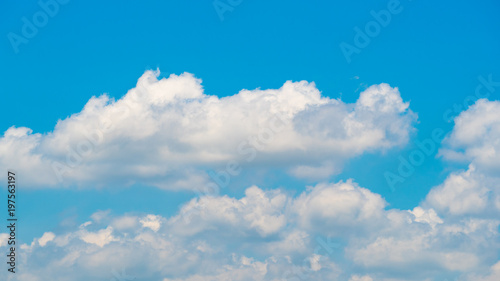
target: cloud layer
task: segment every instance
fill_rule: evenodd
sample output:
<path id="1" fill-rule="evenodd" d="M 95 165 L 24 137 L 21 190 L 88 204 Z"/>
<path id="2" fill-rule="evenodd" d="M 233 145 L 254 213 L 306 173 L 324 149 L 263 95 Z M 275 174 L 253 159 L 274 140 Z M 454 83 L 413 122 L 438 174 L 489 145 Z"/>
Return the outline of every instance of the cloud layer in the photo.
<path id="1" fill-rule="evenodd" d="M 150 214 L 138 215 L 126 214 L 117 216 L 103 210 L 92 215 L 92 219 L 70 232 L 57 233 L 47 232 L 28 245 L 21 245 L 18 281 L 45 280 L 40 276 L 52 276 L 50 280 L 111 280 L 119 276 L 141 280 L 401 280 L 440 280 L 461 276 L 462 280 L 493 280 L 498 273 L 497 264 L 499 219 L 463 216 L 458 219 L 446 210 L 441 213 L 429 207 L 419 206 L 411 210 L 386 209 L 387 204 L 383 198 L 351 181 L 313 185 L 297 196 L 291 196 L 281 189 L 263 190 L 256 186 L 249 187 L 242 198 L 223 196 L 205 196 L 186 202 L 174 216 L 166 217 Z M 0 250 L 6 251 L 7 236 L 0 233 Z"/>
<path id="2" fill-rule="evenodd" d="M 427 280 L 493 281 L 500 277 L 498 254 L 500 247 L 500 191 L 497 156 L 499 149 L 500 107 L 497 101 L 480 100 L 455 119 L 455 126 L 439 152 L 448 160 L 467 164 L 467 169 L 454 171 L 440 184 L 432 188 L 419 205 L 407 210 L 391 208 L 381 195 L 357 184 L 354 179 L 335 182 L 324 181 L 305 187 L 300 194 L 294 195 L 286 188 L 264 189 L 249 182 L 241 198 L 210 193 L 188 200 L 169 218 L 156 214 L 114 214 L 110 211 L 98 211 L 77 228 L 64 232 L 48 231 L 28 244 L 21 245 L 18 254 L 21 267 L 16 280 L 39 281 L 50 275 L 52 280 L 148 280 L 177 281 L 212 280 L 337 280 L 364 281 Z M 204 95 L 199 80 L 188 74 L 157 80 L 157 73 L 147 72 L 139 80 L 138 85 L 117 102 L 103 96 L 91 99 L 81 112 L 59 122 L 52 133 L 35 135 L 27 128 L 9 128 L 0 140 L 0 164 L 10 163 L 19 169 L 33 172 L 29 184 L 59 186 L 53 170 L 54 162 L 69 167 L 62 175 L 66 184 L 105 182 L 132 183 L 138 180 L 167 189 L 196 189 L 205 184 L 210 170 L 225 167 L 225 174 L 235 175 L 246 164 L 276 166 L 300 178 L 323 179 L 338 171 L 347 159 L 368 151 L 379 151 L 406 144 L 416 117 L 402 100 L 397 89 L 384 84 L 372 86 L 361 93 L 356 103 L 349 104 L 323 97 L 313 84 L 305 82 L 287 82 L 278 90 L 246 90 L 226 98 Z M 7 252 L 8 235 L 0 232 L 0 251 Z M 10 281 L 13 277 L 3 270 L 0 277 Z M 91 145 L 87 151 L 83 144 L 85 140 Z M 218 181 L 227 178 L 218 173 Z"/>
<path id="3" fill-rule="evenodd" d="M 445 142 L 446 146 L 441 150 L 441 154 L 447 159 L 455 161 L 460 161 L 471 162 L 482 170 L 494 174 L 499 174 L 500 170 L 500 140 L 500 101 L 489 101 L 485 99 L 480 99 L 475 104 L 455 118 L 455 126 L 450 136 Z"/>
<path id="4" fill-rule="evenodd" d="M 159 72 L 147 71 L 138 81 L 137 86 L 116 102 L 105 95 L 91 98 L 82 111 L 58 122 L 53 131 L 45 134 L 35 133 L 27 127 L 10 127 L 0 139 L 0 166 L 19 170 L 24 173 L 25 187 L 65 186 L 91 186 L 113 184 L 125 185 L 140 182 L 166 189 L 188 189 L 205 184 L 209 179 L 208 171 L 224 169 L 236 174 L 249 165 L 272 165 L 300 178 L 323 179 L 339 172 L 345 160 L 368 151 L 381 151 L 406 144 L 417 116 L 408 109 L 409 104 L 403 101 L 398 90 L 386 84 L 374 85 L 362 92 L 356 103 L 350 104 L 323 96 L 313 83 L 288 81 L 279 89 L 260 90 L 243 90 L 235 95 L 221 98 L 204 94 L 200 79 L 188 73 L 158 80 Z"/>

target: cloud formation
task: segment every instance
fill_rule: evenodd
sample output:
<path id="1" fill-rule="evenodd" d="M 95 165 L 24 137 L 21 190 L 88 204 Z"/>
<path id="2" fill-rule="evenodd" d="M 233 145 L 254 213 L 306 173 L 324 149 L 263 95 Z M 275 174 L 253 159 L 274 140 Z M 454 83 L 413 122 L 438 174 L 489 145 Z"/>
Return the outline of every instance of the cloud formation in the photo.
<path id="1" fill-rule="evenodd" d="M 260 90 L 243 90 L 234 95 L 222 98 L 204 93 L 200 80 L 188 73 L 174 75 L 158 80 L 159 71 L 146 71 L 133 89 L 116 101 L 105 95 L 91 98 L 80 112 L 58 121 L 53 131 L 44 134 L 36 133 L 25 127 L 10 127 L 0 139 L 0 167 L 17 169 L 22 173 L 25 187 L 95 186 L 112 184 L 127 185 L 139 182 L 171 190 L 188 189 L 205 184 L 209 179 L 208 171 L 223 169 L 229 165 L 236 175 L 246 165 L 272 165 L 300 178 L 324 179 L 340 171 L 343 161 L 368 151 L 381 151 L 406 144 L 417 116 L 408 109 L 409 103 L 403 101 L 398 90 L 386 84 L 374 85 L 362 92 L 358 100 L 352 104 L 323 96 L 313 83 L 288 81 L 279 89 Z"/>
<path id="2" fill-rule="evenodd" d="M 467 169 L 454 171 L 440 184 L 432 188 L 420 204 L 409 210 L 391 208 L 382 196 L 360 186 L 352 179 L 336 182 L 322 181 L 306 188 L 296 196 L 285 188 L 263 189 L 250 183 L 241 198 L 214 194 L 201 195 L 184 203 L 174 215 L 165 218 L 157 214 L 129 214 L 113 215 L 111 211 L 97 211 L 90 220 L 67 232 L 49 231 L 20 247 L 19 257 L 24 270 L 17 275 L 17 280 L 41 281 L 43 276 L 51 276 L 52 280 L 106 280 L 126 276 L 140 280 L 186 281 L 199 280 L 345 280 L 355 281 L 436 280 L 490 281 L 498 279 L 500 188 L 496 171 L 499 133 L 498 101 L 480 100 L 455 119 L 455 126 L 440 152 L 448 160 L 468 164 Z M 344 160 L 368 151 L 379 151 L 407 143 L 415 117 L 402 100 L 397 89 L 384 84 L 373 86 L 362 92 L 355 104 L 349 104 L 323 97 L 313 84 L 305 82 L 287 82 L 278 90 L 244 90 L 233 96 L 222 98 L 203 94 L 200 81 L 189 74 L 158 80 L 157 73 L 147 72 L 139 81 L 138 85 L 117 102 L 103 96 L 91 99 L 81 112 L 59 122 L 53 132 L 44 135 L 33 133 L 27 128 L 10 128 L 0 140 L 2 166 L 9 161 L 35 173 L 50 172 L 52 162 L 68 166 L 67 149 L 72 147 L 82 159 L 70 158 L 75 166 L 63 174 L 68 182 L 94 183 L 98 180 L 132 183 L 138 180 L 167 189 L 194 189 L 204 184 L 208 176 L 200 172 L 224 166 L 227 173 L 237 172 L 237 163 L 252 162 L 279 167 L 296 177 L 318 179 L 339 171 Z M 59 185 L 48 175 L 42 175 L 30 184 Z M 7 234 L 0 232 L 0 251 L 7 250 Z M 86 150 L 81 140 L 94 141 L 96 145 Z M 11 149 L 19 149 L 19 159 L 15 163 Z M 0 278 L 11 278 L 1 271 Z"/>
<path id="3" fill-rule="evenodd" d="M 444 183 L 434 188 L 427 196 L 425 204 L 450 215 L 458 216 L 465 215 L 485 218 L 490 217 L 497 217 L 500 213 L 500 188 L 499 179 L 500 165 L 498 160 L 500 156 L 500 102 L 481 99 L 454 119 L 455 125 L 451 133 L 444 141 L 439 153 L 448 161 L 469 164 L 468 168 L 463 171 L 455 171 L 448 176 Z"/>
<path id="4" fill-rule="evenodd" d="M 473 105 L 454 119 L 455 125 L 453 130 L 445 142 L 445 147 L 441 150 L 441 154 L 447 159 L 453 161 L 457 161 L 470 162 L 481 169 L 483 172 L 487 172 L 498 175 L 500 171 L 500 140 L 500 101 L 489 101 L 485 99 L 480 99 Z"/>
<path id="5" fill-rule="evenodd" d="M 109 212 L 100 211 L 92 215 L 92 219 L 72 231 L 59 233 L 46 232 L 30 244 L 21 245 L 20 257 L 23 267 L 17 280 L 37 281 L 42 276 L 53 276 L 52 280 L 109 280 L 119 275 L 142 280 L 186 281 L 193 280 L 336 280 L 439 280 L 461 276 L 462 280 L 494 280 L 498 273 L 497 258 L 500 219 L 462 216 L 458 219 L 446 209 L 441 212 L 427 206 L 418 206 L 411 210 L 387 209 L 387 204 L 381 196 L 350 181 L 323 184 L 309 187 L 299 195 L 293 196 L 281 189 L 264 190 L 256 186 L 249 187 L 242 198 L 223 196 L 203 196 L 185 203 L 174 216 L 166 217 L 152 214 L 115 216 Z M 185 216 L 192 208 L 197 210 L 186 221 Z M 6 250 L 7 245 L 0 243 L 0 250 Z M 355 266 L 342 266 L 347 263 Z M 406 277 L 401 279 L 402 271 Z"/>

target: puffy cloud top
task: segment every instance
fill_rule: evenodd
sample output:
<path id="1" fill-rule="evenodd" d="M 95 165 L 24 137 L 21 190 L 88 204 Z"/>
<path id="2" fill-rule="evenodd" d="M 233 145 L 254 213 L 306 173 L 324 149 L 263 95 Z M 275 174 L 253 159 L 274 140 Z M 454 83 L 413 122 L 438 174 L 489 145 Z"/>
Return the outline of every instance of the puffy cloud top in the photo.
<path id="1" fill-rule="evenodd" d="M 407 143 L 416 116 L 408 108 L 408 103 L 403 102 L 398 89 L 385 84 L 375 85 L 362 92 L 357 102 L 350 104 L 323 96 L 313 83 L 287 81 L 280 89 L 256 90 L 243 90 L 234 95 L 220 98 L 214 95 L 205 95 L 200 80 L 188 73 L 158 79 L 159 71 L 146 71 L 135 87 L 119 100 L 110 99 L 107 95 L 91 98 L 80 112 L 58 121 L 53 131 L 46 134 L 33 133 L 28 127 L 10 127 L 0 139 L 0 167 L 14 168 L 24 172 L 25 187 L 76 185 L 105 185 L 109 183 L 131 184 L 137 181 L 167 189 L 191 189 L 207 182 L 208 177 L 205 171 L 221 167 L 234 160 L 241 166 L 249 162 L 272 162 L 275 167 L 280 167 L 299 177 L 326 178 L 339 170 L 343 161 L 366 151 L 384 150 Z M 319 170 L 311 163 L 323 163 Z"/>
<path id="2" fill-rule="evenodd" d="M 460 160 L 470 162 L 485 172 L 496 174 L 500 172 L 500 142 L 500 101 L 489 101 L 485 99 L 481 99 L 468 109 L 455 118 L 455 125 L 451 134 L 445 143 L 448 146 L 441 150 L 441 154 L 446 158 L 450 160 Z"/>

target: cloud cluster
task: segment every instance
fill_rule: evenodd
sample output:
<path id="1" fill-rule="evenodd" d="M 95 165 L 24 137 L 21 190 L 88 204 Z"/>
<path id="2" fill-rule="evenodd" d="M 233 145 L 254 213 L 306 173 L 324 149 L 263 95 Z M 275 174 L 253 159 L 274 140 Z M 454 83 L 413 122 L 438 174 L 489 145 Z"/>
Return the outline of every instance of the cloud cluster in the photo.
<path id="1" fill-rule="evenodd" d="M 249 187 L 242 198 L 223 196 L 203 196 L 185 203 L 174 216 L 166 217 L 151 214 L 114 216 L 109 212 L 96 212 L 91 219 L 73 231 L 61 233 L 47 232 L 30 244 L 21 246 L 20 256 L 23 266 L 17 280 L 41 281 L 40 276 L 53 276 L 51 280 L 111 280 L 120 276 L 142 280 L 186 281 L 191 280 L 384 280 L 439 280 L 461 276 L 467 280 L 492 280 L 497 272 L 497 256 L 500 219 L 462 216 L 458 219 L 446 209 L 442 212 L 423 205 L 410 210 L 388 209 L 384 198 L 350 181 L 319 184 L 309 187 L 299 195 L 293 196 L 281 189 L 263 190 L 256 186 Z M 193 208 L 199 210 L 187 220 L 183 217 Z M 0 250 L 6 250 L 6 243 L 0 239 Z M 341 266 L 347 262 L 355 266 Z M 406 277 L 401 279 L 402 271 Z"/>
<path id="2" fill-rule="evenodd" d="M 200 79 L 188 73 L 158 79 L 159 72 L 147 71 L 138 81 L 137 86 L 117 101 L 105 95 L 91 98 L 80 112 L 58 121 L 53 131 L 44 134 L 36 133 L 25 127 L 10 127 L 0 139 L 0 167 L 16 169 L 23 173 L 25 187 L 68 186 L 78 185 L 89 186 L 114 184 L 127 185 L 139 182 L 170 190 L 189 189 L 206 183 L 209 177 L 206 172 L 232 165 L 238 173 L 246 165 L 272 165 L 300 178 L 326 178 L 338 172 L 346 159 L 368 151 L 381 151 L 407 143 L 416 115 L 408 109 L 409 104 L 403 101 L 398 90 L 386 84 L 374 85 L 362 92 L 358 100 L 352 104 L 323 96 L 313 83 L 288 81 L 279 89 L 260 90 L 243 90 L 233 96 L 221 97 L 204 94 Z"/>
<path id="3" fill-rule="evenodd" d="M 485 99 L 480 99 L 467 110 L 462 112 L 459 116 L 454 119 L 455 123 L 454 129 L 445 143 L 445 147 L 441 149 L 441 153 L 447 160 L 470 162 L 485 172 L 498 175 L 500 171 L 500 140 L 500 101 L 489 101 Z"/>
<path id="4" fill-rule="evenodd" d="M 500 213 L 500 160 L 500 112 L 500 102 L 481 99 L 454 119 L 455 125 L 451 133 L 444 141 L 440 154 L 447 160 L 462 163 L 469 163 L 467 170 L 454 172 L 450 174 L 444 183 L 434 188 L 427 196 L 425 204 L 446 213 L 457 217 L 465 215 L 481 218 L 497 218 Z"/>
<path id="5" fill-rule="evenodd" d="M 50 275 L 51 280 L 153 280 L 176 281 L 213 280 L 346 280 L 352 281 L 437 280 L 489 281 L 498 279 L 500 271 L 498 259 L 500 195 L 498 158 L 500 129 L 499 102 L 481 100 L 455 118 L 455 126 L 440 152 L 446 159 L 468 164 L 468 169 L 453 172 L 440 184 L 432 188 L 420 204 L 409 210 L 391 208 L 382 196 L 360 186 L 353 179 L 337 182 L 320 182 L 295 195 L 285 188 L 265 190 L 249 183 L 242 198 L 213 194 L 203 195 L 185 202 L 173 216 L 165 217 L 155 214 L 128 214 L 114 215 L 109 211 L 99 211 L 91 216 L 91 220 L 68 232 L 48 231 L 19 249 L 20 270 L 16 280 L 39 281 Z M 8 129 L 0 140 L 0 165 L 14 165 L 17 169 L 33 172 L 27 182 L 33 185 L 58 185 L 54 175 L 54 162 L 68 184 L 104 182 L 133 183 L 138 180 L 167 189 L 195 189 L 204 184 L 208 176 L 202 172 L 224 166 L 228 174 L 236 173 L 246 163 L 279 167 L 296 177 L 316 179 L 327 177 L 340 169 L 344 160 L 367 151 L 383 150 L 407 143 L 415 117 L 402 100 L 397 89 L 384 84 L 376 85 L 365 90 L 353 105 L 322 96 L 313 84 L 305 82 L 287 82 L 278 90 L 244 90 L 233 96 L 221 98 L 204 94 L 199 80 L 188 74 L 157 80 L 157 73 L 146 72 L 135 87 L 117 102 L 105 96 L 91 99 L 81 112 L 59 122 L 52 132 L 42 135 L 22 127 Z M 7 251 L 7 234 L 0 232 L 0 251 Z M 13 280 L 5 271 L 0 273 L 2 280 Z"/>
<path id="6" fill-rule="evenodd" d="M 466 171 L 461 171 L 450 174 L 446 180 L 440 185 L 431 190 L 427 196 L 425 203 L 444 213 L 455 216 L 463 216 L 463 215 L 484 217 L 500 215 L 500 186 L 498 177 L 489 176 L 471 165 Z"/>

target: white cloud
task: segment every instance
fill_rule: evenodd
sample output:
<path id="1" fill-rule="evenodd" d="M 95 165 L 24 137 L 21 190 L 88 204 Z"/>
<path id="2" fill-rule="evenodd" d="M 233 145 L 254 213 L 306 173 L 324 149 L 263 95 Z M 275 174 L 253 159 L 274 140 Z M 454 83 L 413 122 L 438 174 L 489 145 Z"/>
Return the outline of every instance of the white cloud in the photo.
<path id="1" fill-rule="evenodd" d="M 186 278 L 180 278 L 172 279 L 166 278 L 162 281 L 211 281 L 209 280 L 218 281 L 230 281 L 234 280 L 237 281 L 241 281 L 264 280 L 265 276 L 267 272 L 267 263 L 265 262 L 253 261 L 253 259 L 243 256 L 239 259 L 233 256 L 233 261 L 231 265 L 227 265 L 216 274 L 210 275 L 203 275 L 195 274 Z"/>
<path id="2" fill-rule="evenodd" d="M 386 202 L 380 195 L 372 193 L 368 189 L 362 188 L 350 181 L 333 184 L 320 184 L 301 194 L 293 203 L 293 209 L 301 226 L 308 229 L 320 229 L 331 234 L 345 233 L 354 230 L 358 231 L 363 228 L 370 227 L 377 223 L 382 219 Z"/>
<path id="3" fill-rule="evenodd" d="M 24 244 L 19 251 L 28 274 L 36 276 L 54 276 L 53 281 L 72 280 L 109 280 L 123 269 L 123 273 L 141 280 L 278 280 L 298 278 L 304 280 L 403 280 L 397 277 L 404 271 L 412 277 L 405 280 L 423 280 L 437 272 L 451 277 L 458 272 L 467 276 L 482 274 L 497 257 L 499 246 L 497 242 L 499 221 L 490 219 L 468 218 L 457 220 L 452 217 L 441 218 L 432 208 L 419 206 L 411 210 L 385 209 L 386 203 L 383 198 L 351 181 L 319 184 L 294 197 L 280 189 L 263 190 L 255 186 L 249 187 L 241 199 L 225 196 L 204 196 L 187 202 L 176 215 L 166 218 L 151 214 L 133 216 L 127 215 L 114 217 L 107 212 L 105 217 L 93 214 L 93 221 L 86 222 L 71 232 L 54 234 L 46 233 L 40 238 L 36 238 L 30 246 Z M 363 271 L 362 276 L 350 267 L 344 268 L 336 261 L 341 257 Z M 190 214 L 190 220 L 184 220 L 186 212 L 193 209 L 199 210 Z M 343 242 L 333 246 L 331 237 Z"/>
<path id="4" fill-rule="evenodd" d="M 9 243 L 8 242 L 10 235 L 7 233 L 0 233 L 0 247 L 5 246 Z"/>
<path id="5" fill-rule="evenodd" d="M 457 271 L 465 273 L 478 270 L 485 261 L 495 256 L 498 248 L 497 244 L 488 240 L 498 236 L 499 221 L 477 220 L 472 220 L 440 224 L 433 227 L 413 221 L 395 228 L 391 231 L 376 232 L 371 238 L 354 240 L 346 250 L 348 254 L 355 263 L 374 270 L 384 272 L 403 272 L 416 278 L 424 276 L 434 269 L 444 272 L 450 272 Z M 429 272 L 423 271 L 425 267 Z"/>
<path id="6" fill-rule="evenodd" d="M 303 254 L 307 253 L 310 249 L 307 249 L 311 243 L 311 238 L 308 232 L 301 230 L 295 229 L 290 232 L 283 232 L 279 240 L 274 240 L 269 242 L 265 244 L 265 251 L 271 253 L 278 254 L 288 254 L 299 253 Z"/>
<path id="7" fill-rule="evenodd" d="M 55 239 L 55 234 L 51 232 L 47 232 L 43 234 L 43 235 L 39 240 L 38 238 L 38 242 L 41 247 L 43 247 L 49 242 Z"/>
<path id="8" fill-rule="evenodd" d="M 320 262 L 321 255 L 314 254 L 308 259 L 309 261 L 311 266 L 311 270 L 314 271 L 318 271 L 322 268 Z"/>
<path id="9" fill-rule="evenodd" d="M 446 158 L 450 160 L 458 160 L 470 162 L 484 172 L 488 172 L 491 174 L 498 174 L 500 170 L 500 161 L 497 160 L 500 158 L 500 101 L 489 101 L 485 99 L 480 99 L 472 106 L 467 110 L 462 112 L 459 116 L 454 119 L 455 125 L 451 134 L 445 141 L 446 147 L 441 150 L 441 154 Z"/>
<path id="10" fill-rule="evenodd" d="M 24 127 L 10 127 L 0 139 L 0 167 L 16 168 L 24 174 L 25 187 L 61 186 L 59 179 L 66 185 L 106 186 L 109 182 L 125 185 L 139 182 L 167 189 L 192 189 L 207 182 L 208 178 L 206 171 L 224 168 L 229 161 L 237 161 L 241 167 L 253 161 L 257 164 L 265 163 L 288 170 L 300 177 L 325 178 L 339 171 L 343 162 L 347 159 L 367 151 L 384 150 L 407 143 L 416 116 L 408 108 L 408 103 L 403 102 L 398 89 L 385 84 L 375 85 L 362 92 L 357 103 L 349 104 L 323 96 L 313 83 L 288 81 L 279 89 L 260 90 L 243 90 L 234 95 L 222 98 L 204 94 L 200 80 L 187 73 L 157 80 L 158 72 L 148 71 L 139 79 L 137 86 L 116 102 L 105 95 L 91 98 L 80 112 L 58 121 L 53 131 L 45 134 L 35 133 Z M 337 160 L 319 169 L 303 169 L 331 159 Z"/>
<path id="11" fill-rule="evenodd" d="M 109 243 L 114 241 L 118 241 L 118 239 L 112 236 L 113 228 L 110 226 L 105 229 L 102 229 L 97 232 L 89 232 L 85 231 L 81 234 L 80 238 L 87 243 L 92 244 L 94 244 L 100 247 L 102 247 Z"/>
<path id="12" fill-rule="evenodd" d="M 295 278 L 306 280 L 348 280 L 352 281 L 389 280 L 401 280 L 401 272 L 410 277 L 403 280 L 441 280 L 429 276 L 461 277 L 465 280 L 495 281 L 498 275 L 497 265 L 491 266 L 497 259 L 500 222 L 495 215 L 498 211 L 497 180 L 472 164 L 467 171 L 453 173 L 440 185 L 433 188 L 422 204 L 410 210 L 387 209 L 387 203 L 381 196 L 349 180 L 336 183 L 319 183 L 294 196 L 281 189 L 264 190 L 256 186 L 249 187 L 242 198 L 208 195 L 190 200 L 174 216 L 167 218 L 152 214 L 141 216 L 126 215 L 114 217 L 107 211 L 93 213 L 92 220 L 83 224 L 72 232 L 58 234 L 46 233 L 29 245 L 23 245 L 20 250 L 29 271 L 24 273 L 28 281 L 31 276 L 56 276 L 54 280 L 89 280 L 113 278 L 113 270 L 123 268 L 129 275 L 142 280 L 279 280 Z M 320 243 L 318 237 L 325 237 L 330 247 L 330 237 L 342 242 L 331 249 Z M 343 268 L 335 261 L 342 257 L 341 262 L 353 263 L 354 267 Z"/>
<path id="13" fill-rule="evenodd" d="M 437 224 L 442 224 L 443 220 L 438 216 L 434 209 L 431 209 L 425 210 L 421 207 L 415 207 L 412 211 L 408 211 L 415 216 L 415 221 L 418 222 L 424 222 L 434 227 Z"/>
<path id="14" fill-rule="evenodd" d="M 160 229 L 161 225 L 161 217 L 155 215 L 149 214 L 151 215 L 147 215 L 146 218 L 141 219 L 140 222 L 141 223 L 143 227 L 148 228 L 156 232 Z"/>
<path id="15" fill-rule="evenodd" d="M 225 196 L 219 197 L 205 196 L 199 199 L 194 199 L 182 207 L 179 215 L 172 218 L 169 222 L 172 228 L 180 233 L 193 234 L 212 229 L 215 230 L 221 230 L 227 227 L 235 229 L 239 231 L 253 231 L 260 236 L 264 237 L 275 233 L 285 226 L 286 219 L 283 213 L 287 198 L 281 191 L 277 190 L 265 192 L 256 186 L 248 188 L 245 192 L 245 197 L 239 200 Z M 248 232 L 248 236 L 252 233 Z"/>
<path id="16" fill-rule="evenodd" d="M 463 215 L 486 218 L 497 218 L 500 210 L 500 198 L 499 179 L 500 165 L 498 160 L 500 156 L 500 102 L 481 99 L 454 119 L 455 125 L 452 132 L 444 141 L 444 146 L 439 153 L 449 160 L 470 163 L 467 171 L 457 171 L 450 174 L 444 182 L 431 190 L 423 204 L 429 206 L 446 215 L 459 216 Z"/>
<path id="17" fill-rule="evenodd" d="M 498 180 L 484 175 L 477 171 L 475 167 L 471 165 L 467 171 L 457 172 L 450 174 L 442 184 L 433 188 L 427 196 L 425 203 L 442 212 L 452 215 L 479 215 L 499 211 L 500 207 L 497 203 L 499 199 Z"/>

